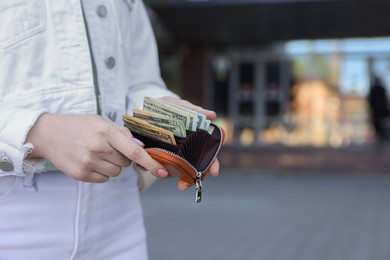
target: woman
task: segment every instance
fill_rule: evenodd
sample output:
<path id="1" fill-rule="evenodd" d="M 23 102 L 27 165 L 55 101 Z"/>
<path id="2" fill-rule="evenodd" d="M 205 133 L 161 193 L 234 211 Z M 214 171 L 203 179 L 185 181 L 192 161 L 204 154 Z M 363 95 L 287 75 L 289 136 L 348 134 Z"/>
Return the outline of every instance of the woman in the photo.
<path id="1" fill-rule="evenodd" d="M 155 40 L 142 0 L 16 0 L 0 2 L 0 74 L 0 151 L 2 155 L 0 169 L 0 259 L 147 259 L 146 243 L 136 177 L 133 167 L 127 167 L 133 162 L 142 166 L 156 176 L 164 178 L 169 175 L 166 169 L 143 150 L 141 142 L 133 138 L 130 132 L 122 126 L 121 115 L 141 106 L 144 96 L 159 98 L 197 110 L 211 119 L 215 118 L 215 113 L 190 104 L 168 91 L 160 77 Z M 210 171 L 212 175 L 217 175 L 219 167 L 216 161 Z M 178 186 L 180 190 L 187 188 L 188 184 L 179 181 Z"/>

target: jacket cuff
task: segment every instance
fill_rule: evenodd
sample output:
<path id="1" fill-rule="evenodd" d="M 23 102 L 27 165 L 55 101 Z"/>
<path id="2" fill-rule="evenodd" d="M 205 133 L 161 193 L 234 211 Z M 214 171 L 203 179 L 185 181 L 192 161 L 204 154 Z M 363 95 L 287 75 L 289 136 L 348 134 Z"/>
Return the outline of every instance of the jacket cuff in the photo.
<path id="1" fill-rule="evenodd" d="M 17 108 L 7 108 L 6 112 L 2 112 L 0 115 L 1 122 L 0 127 L 0 152 L 6 155 L 9 162 L 13 165 L 13 169 L 10 171 L 5 171 L 0 168 L 0 176 L 14 175 L 15 176 L 25 176 L 26 172 L 35 172 L 40 171 L 31 164 L 24 160 L 28 153 L 32 151 L 34 145 L 30 143 L 25 143 L 26 138 L 28 133 L 39 117 L 41 115 L 47 111 L 43 110 L 32 110 Z"/>

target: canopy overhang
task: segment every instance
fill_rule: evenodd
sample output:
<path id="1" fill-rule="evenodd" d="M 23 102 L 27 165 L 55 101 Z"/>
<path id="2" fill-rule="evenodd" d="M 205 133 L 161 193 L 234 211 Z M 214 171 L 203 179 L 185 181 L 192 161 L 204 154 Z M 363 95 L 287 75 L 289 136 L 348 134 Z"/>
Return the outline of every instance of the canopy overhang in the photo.
<path id="1" fill-rule="evenodd" d="M 150 6 L 157 14 L 175 41 L 199 44 L 228 45 L 244 45 L 265 44 L 270 42 L 300 39 L 318 39 L 341 38 L 368 37 L 390 36 L 390 1 L 378 0 L 275 0 L 198 0 L 186 1 L 182 0 L 164 1 L 150 1 Z"/>

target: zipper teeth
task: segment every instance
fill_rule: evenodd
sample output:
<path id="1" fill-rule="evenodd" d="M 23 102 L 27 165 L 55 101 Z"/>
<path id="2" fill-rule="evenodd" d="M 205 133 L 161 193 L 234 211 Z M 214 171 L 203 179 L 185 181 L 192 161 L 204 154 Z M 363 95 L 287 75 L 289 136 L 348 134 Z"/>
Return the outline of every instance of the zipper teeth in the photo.
<path id="1" fill-rule="evenodd" d="M 216 150 L 215 154 L 210 162 L 204 171 L 200 172 L 201 174 L 204 174 L 209 168 L 217 156 L 222 146 L 224 135 L 223 137 L 223 132 L 219 126 L 215 125 L 213 125 L 217 127 L 220 132 L 221 136 L 217 151 Z M 175 157 L 183 160 L 188 165 L 197 173 L 199 173 L 199 172 L 198 170 L 184 158 L 168 150 L 161 148 L 153 148 L 157 150 L 163 151 Z"/>
<path id="2" fill-rule="evenodd" d="M 208 165 L 202 173 L 202 174 L 206 172 L 214 161 L 216 159 L 217 155 L 219 152 L 222 146 L 224 137 L 223 134 L 223 132 L 219 126 L 212 124 L 217 127 L 221 135 L 220 141 L 216 152 L 215 153 L 215 154 L 212 159 Z"/>
<path id="3" fill-rule="evenodd" d="M 154 149 L 165 152 L 177 158 L 182 160 L 196 172 L 198 172 L 198 170 L 184 158 L 179 155 L 176 154 L 168 150 L 161 148 L 152 148 Z"/>

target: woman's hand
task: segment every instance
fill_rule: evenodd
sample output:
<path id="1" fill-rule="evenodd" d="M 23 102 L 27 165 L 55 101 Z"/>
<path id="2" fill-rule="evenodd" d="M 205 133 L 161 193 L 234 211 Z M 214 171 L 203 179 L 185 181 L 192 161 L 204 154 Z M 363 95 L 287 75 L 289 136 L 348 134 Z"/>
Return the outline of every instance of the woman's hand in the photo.
<path id="1" fill-rule="evenodd" d="M 127 128 L 118 125 L 103 117 L 96 115 L 65 115 L 43 114 L 37 121 L 28 134 L 26 141 L 30 142 L 35 146 L 28 158 L 44 158 L 49 160 L 60 170 L 67 175 L 77 180 L 92 182 L 105 182 L 111 177 L 116 176 L 121 172 L 121 168 L 130 165 L 132 161 L 144 167 L 158 177 L 167 177 L 169 172 L 159 163 L 150 157 L 148 153 L 142 148 L 142 143 L 135 139 Z"/>
<path id="2" fill-rule="evenodd" d="M 208 110 L 193 104 L 185 100 L 175 98 L 171 97 L 163 97 L 162 100 L 193 110 L 197 112 L 205 115 L 209 120 L 213 120 L 216 118 L 216 114 L 214 111 Z M 217 176 L 219 172 L 220 167 L 219 163 L 217 159 L 215 159 L 215 160 L 211 166 L 210 169 L 209 173 L 213 176 Z M 179 180 L 177 186 L 179 190 L 184 190 L 191 186 L 191 184 L 181 180 Z"/>

